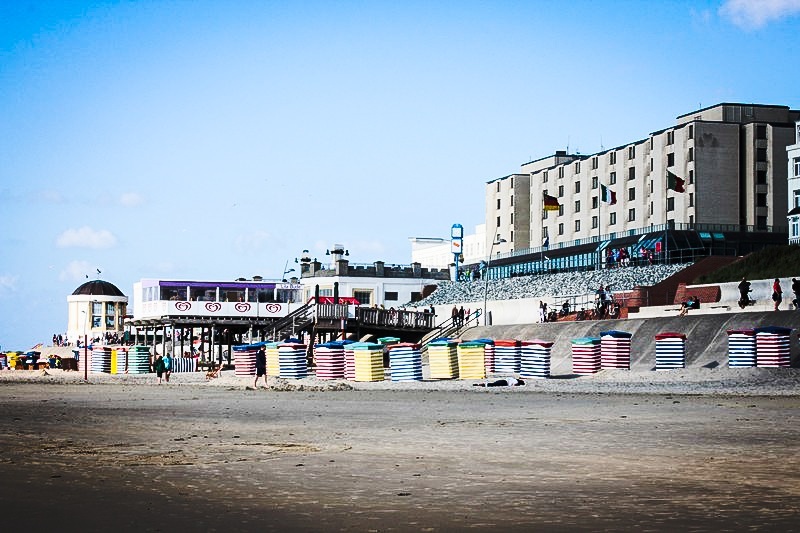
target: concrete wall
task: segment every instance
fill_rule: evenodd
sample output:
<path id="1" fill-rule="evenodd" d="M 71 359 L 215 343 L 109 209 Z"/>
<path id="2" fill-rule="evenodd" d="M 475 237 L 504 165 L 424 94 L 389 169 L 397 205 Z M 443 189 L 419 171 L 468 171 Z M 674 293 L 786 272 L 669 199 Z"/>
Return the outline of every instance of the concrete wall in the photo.
<path id="1" fill-rule="evenodd" d="M 631 368 L 635 371 L 646 371 L 655 369 L 655 335 L 664 332 L 679 332 L 687 335 L 686 350 L 687 368 L 706 368 L 727 367 L 727 330 L 767 326 L 777 326 L 800 328 L 800 312 L 745 313 L 641 319 L 508 325 L 471 328 L 461 337 L 465 340 L 482 338 L 527 340 L 538 338 L 554 342 L 551 354 L 551 373 L 555 375 L 572 375 L 571 340 L 582 337 L 599 337 L 601 331 L 618 330 L 632 333 Z M 792 335 L 792 366 L 798 366 L 798 362 L 797 330 Z"/>

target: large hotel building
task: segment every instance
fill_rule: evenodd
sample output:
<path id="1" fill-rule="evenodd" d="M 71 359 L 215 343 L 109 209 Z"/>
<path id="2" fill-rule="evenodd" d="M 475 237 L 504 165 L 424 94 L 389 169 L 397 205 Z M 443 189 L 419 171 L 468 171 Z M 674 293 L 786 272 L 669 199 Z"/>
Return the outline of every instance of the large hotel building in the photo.
<path id="1" fill-rule="evenodd" d="M 486 252 L 492 251 L 492 277 L 538 272 L 542 268 L 580 268 L 601 263 L 608 247 L 624 247 L 635 255 L 645 246 L 671 260 L 681 259 L 671 252 L 698 256 L 718 253 L 741 255 L 766 244 L 787 243 L 787 214 L 791 208 L 788 182 L 787 147 L 797 143 L 795 134 L 800 112 L 784 106 L 724 103 L 678 116 L 675 125 L 649 134 L 646 138 L 590 155 L 562 152 L 523 164 L 519 172 L 486 183 Z M 544 210 L 545 195 L 556 198 L 559 206 L 553 210 Z M 602 201 L 601 191 L 604 186 L 615 196 L 615 203 Z"/>

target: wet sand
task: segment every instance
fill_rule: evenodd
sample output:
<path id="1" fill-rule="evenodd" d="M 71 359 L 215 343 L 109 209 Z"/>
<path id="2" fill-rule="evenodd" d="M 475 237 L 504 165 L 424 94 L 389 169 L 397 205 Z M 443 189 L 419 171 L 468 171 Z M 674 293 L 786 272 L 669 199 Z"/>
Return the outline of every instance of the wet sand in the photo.
<path id="1" fill-rule="evenodd" d="M 645 530 L 788 530 L 800 528 L 800 397 L 729 396 L 578 394 L 511 389 L 433 390 L 361 390 L 326 392 L 280 392 L 194 385 L 164 386 L 125 384 L 8 383 L 0 383 L 0 494 L 5 495 L 4 530 L 121 531 L 506 531 Z"/>

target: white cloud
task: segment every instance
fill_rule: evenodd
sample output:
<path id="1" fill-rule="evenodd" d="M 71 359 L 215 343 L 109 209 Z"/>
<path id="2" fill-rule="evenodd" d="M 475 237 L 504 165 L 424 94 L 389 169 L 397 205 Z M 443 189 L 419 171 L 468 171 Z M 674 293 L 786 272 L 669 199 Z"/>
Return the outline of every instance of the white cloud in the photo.
<path id="1" fill-rule="evenodd" d="M 122 194 L 119 200 L 121 205 L 127 207 L 135 207 L 144 204 L 144 199 L 139 193 L 133 192 L 128 192 Z"/>
<path id="2" fill-rule="evenodd" d="M 86 261 L 72 260 L 67 266 L 59 275 L 59 280 L 64 281 L 81 281 L 85 280 L 87 275 L 96 272 L 96 269 L 93 267 Z"/>
<path id="3" fill-rule="evenodd" d="M 57 246 L 62 248 L 73 247 L 78 247 L 99 249 L 108 248 L 115 246 L 117 241 L 115 236 L 109 230 L 95 230 L 87 226 L 76 229 L 68 229 L 58 236 L 56 242 Z"/>
<path id="4" fill-rule="evenodd" d="M 7 275 L 0 275 L 0 295 L 9 292 L 16 290 L 16 287 L 18 276 Z"/>
<path id="5" fill-rule="evenodd" d="M 726 0 L 719 10 L 720 15 L 743 29 L 758 29 L 773 21 L 792 16 L 800 12 L 800 0 Z"/>

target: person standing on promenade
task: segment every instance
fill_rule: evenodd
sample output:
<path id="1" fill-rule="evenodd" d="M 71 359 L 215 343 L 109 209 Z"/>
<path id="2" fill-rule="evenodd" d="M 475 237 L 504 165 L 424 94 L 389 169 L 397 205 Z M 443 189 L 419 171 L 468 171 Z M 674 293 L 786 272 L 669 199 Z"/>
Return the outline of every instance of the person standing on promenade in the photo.
<path id="1" fill-rule="evenodd" d="M 168 353 L 163 357 L 164 371 L 164 375 L 167 383 L 169 382 L 172 371 L 173 364 L 172 363 L 172 356 Z"/>
<path id="2" fill-rule="evenodd" d="M 264 376 L 264 388 L 267 389 L 269 388 L 267 380 L 266 371 L 266 359 L 265 350 L 263 346 L 257 350 L 255 361 L 256 367 L 256 375 L 254 383 L 254 389 L 258 389 L 257 385 L 259 377 Z"/>
<path id="3" fill-rule="evenodd" d="M 773 285 L 773 292 L 772 297 L 774 304 L 774 310 L 777 311 L 779 310 L 779 306 L 782 301 L 782 290 L 779 278 L 775 278 Z"/>

